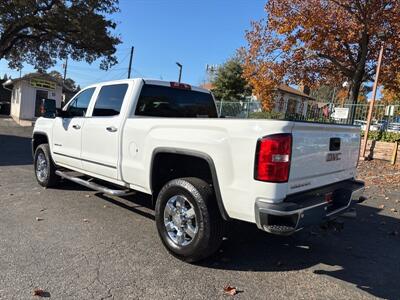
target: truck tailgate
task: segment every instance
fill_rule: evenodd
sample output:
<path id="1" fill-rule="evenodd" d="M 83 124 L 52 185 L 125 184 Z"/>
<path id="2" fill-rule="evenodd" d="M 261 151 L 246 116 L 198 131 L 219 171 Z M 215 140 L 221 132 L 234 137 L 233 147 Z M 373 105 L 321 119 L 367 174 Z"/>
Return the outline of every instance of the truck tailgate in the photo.
<path id="1" fill-rule="evenodd" d="M 355 175 L 359 153 L 360 139 L 360 131 L 359 127 L 327 124 L 306 123 L 296 122 L 292 130 L 293 141 L 288 194 L 290 194 L 326 185 L 339 181 L 354 177 Z"/>

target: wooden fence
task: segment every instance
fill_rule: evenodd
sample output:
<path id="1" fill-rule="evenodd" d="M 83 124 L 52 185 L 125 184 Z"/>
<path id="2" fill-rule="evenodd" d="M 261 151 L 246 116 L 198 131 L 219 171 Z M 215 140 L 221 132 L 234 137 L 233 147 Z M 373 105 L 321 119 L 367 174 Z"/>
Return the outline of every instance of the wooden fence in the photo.
<path id="1" fill-rule="evenodd" d="M 396 147 L 396 143 L 383 142 L 368 140 L 367 145 L 366 151 L 365 155 L 368 156 L 373 159 L 379 159 L 383 160 L 390 161 L 393 159 L 393 155 L 395 147 Z M 400 147 L 397 147 L 397 158 L 396 162 L 400 164 Z M 362 149 L 364 143 L 362 142 L 361 149 Z"/>

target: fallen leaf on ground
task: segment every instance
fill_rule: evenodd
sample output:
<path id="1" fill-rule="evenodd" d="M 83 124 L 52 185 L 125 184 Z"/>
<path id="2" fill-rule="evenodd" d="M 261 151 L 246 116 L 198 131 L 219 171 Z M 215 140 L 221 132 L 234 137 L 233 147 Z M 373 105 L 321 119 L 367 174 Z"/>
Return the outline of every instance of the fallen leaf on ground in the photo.
<path id="1" fill-rule="evenodd" d="M 384 209 L 385 207 L 385 205 L 380 205 L 379 207 L 380 209 Z"/>
<path id="2" fill-rule="evenodd" d="M 395 200 L 395 203 L 400 203 L 400 200 Z"/>
<path id="3" fill-rule="evenodd" d="M 236 287 L 232 287 L 228 285 L 223 288 L 225 294 L 233 296 L 237 294 L 237 290 Z"/>
<path id="4" fill-rule="evenodd" d="M 397 212 L 397 209 L 393 208 L 391 208 L 390 211 L 393 212 Z"/>
<path id="5" fill-rule="evenodd" d="M 88 223 L 90 221 L 87 219 L 83 219 L 83 223 L 84 222 Z"/>
<path id="6" fill-rule="evenodd" d="M 44 218 L 36 217 L 36 221 L 42 221 L 43 219 Z"/>
<path id="7" fill-rule="evenodd" d="M 85 195 L 86 198 L 89 198 L 91 196 L 89 195 Z"/>
<path id="8" fill-rule="evenodd" d="M 40 208 L 40 212 L 46 211 L 47 209 L 46 208 L 42 208 L 41 210 Z"/>
<path id="9" fill-rule="evenodd" d="M 36 289 L 33 291 L 33 295 L 36 296 L 42 297 L 45 296 L 46 292 L 44 290 L 40 289 Z"/>

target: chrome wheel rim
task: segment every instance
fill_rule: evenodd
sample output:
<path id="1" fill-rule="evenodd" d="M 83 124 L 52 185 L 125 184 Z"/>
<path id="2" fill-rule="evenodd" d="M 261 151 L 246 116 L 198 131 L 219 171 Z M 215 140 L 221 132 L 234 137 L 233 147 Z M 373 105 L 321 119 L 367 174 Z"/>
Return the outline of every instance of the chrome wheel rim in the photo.
<path id="1" fill-rule="evenodd" d="M 36 175 L 40 182 L 42 182 L 46 180 L 48 175 L 47 161 L 45 156 L 44 153 L 39 153 L 37 158 L 36 165 Z"/>
<path id="2" fill-rule="evenodd" d="M 197 217 L 193 206 L 187 199 L 187 198 L 181 195 L 177 195 L 172 197 L 168 200 L 164 209 L 164 225 L 170 239 L 176 244 L 180 246 L 186 246 L 190 244 L 194 239 L 198 231 L 197 221 Z"/>

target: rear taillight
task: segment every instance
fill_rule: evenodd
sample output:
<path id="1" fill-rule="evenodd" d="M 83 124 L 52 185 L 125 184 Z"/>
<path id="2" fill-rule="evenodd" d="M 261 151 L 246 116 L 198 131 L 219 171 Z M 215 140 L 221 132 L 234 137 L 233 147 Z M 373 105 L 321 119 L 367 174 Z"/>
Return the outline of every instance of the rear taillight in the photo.
<path id="1" fill-rule="evenodd" d="M 255 163 L 255 179 L 257 180 L 271 182 L 287 182 L 289 177 L 292 142 L 292 134 L 278 134 L 265 137 L 259 140 L 257 145 Z"/>
<path id="2" fill-rule="evenodd" d="M 191 86 L 188 84 L 181 83 L 175 82 L 170 82 L 170 86 L 173 88 L 175 88 L 187 90 L 191 90 Z"/>

